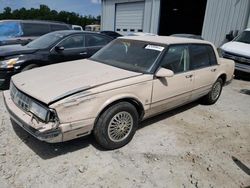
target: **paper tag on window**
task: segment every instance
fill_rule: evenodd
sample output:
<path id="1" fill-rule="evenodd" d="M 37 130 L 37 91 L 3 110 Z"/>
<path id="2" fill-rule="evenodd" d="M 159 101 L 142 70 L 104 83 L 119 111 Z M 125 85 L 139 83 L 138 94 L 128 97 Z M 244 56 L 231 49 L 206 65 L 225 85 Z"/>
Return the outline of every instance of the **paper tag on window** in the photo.
<path id="1" fill-rule="evenodd" d="M 164 47 L 160 46 L 152 45 L 148 45 L 144 48 L 147 49 L 161 51 L 165 50 L 164 49 Z"/>

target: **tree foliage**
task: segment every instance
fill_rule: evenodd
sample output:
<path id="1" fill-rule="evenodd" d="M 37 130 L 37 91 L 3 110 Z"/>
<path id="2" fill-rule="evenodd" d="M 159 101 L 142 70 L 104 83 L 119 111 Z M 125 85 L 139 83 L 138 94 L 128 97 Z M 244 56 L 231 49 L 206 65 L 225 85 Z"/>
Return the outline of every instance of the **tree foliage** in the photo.
<path id="1" fill-rule="evenodd" d="M 79 25 L 83 26 L 91 24 L 99 24 L 100 22 L 100 16 L 95 17 L 90 15 L 88 16 L 83 16 L 73 12 L 62 11 L 58 12 L 56 10 L 52 10 L 46 5 L 40 5 L 40 8 L 38 9 L 33 8 L 29 9 L 22 8 L 20 9 L 13 10 L 9 7 L 4 8 L 4 10 L 0 15 L 0 20 L 9 19 L 20 19 L 27 20 L 25 19 L 40 20 L 48 20 L 59 21 L 64 22 L 70 24 Z"/>

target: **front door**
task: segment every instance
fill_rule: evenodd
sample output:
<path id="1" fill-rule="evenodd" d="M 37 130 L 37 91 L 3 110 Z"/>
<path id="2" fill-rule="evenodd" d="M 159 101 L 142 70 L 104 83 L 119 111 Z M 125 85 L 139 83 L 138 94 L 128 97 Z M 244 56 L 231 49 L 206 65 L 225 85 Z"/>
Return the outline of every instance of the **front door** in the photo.
<path id="1" fill-rule="evenodd" d="M 160 67 L 172 70 L 174 73 L 174 77 L 158 78 L 153 79 L 153 87 L 152 102 L 151 106 L 152 114 L 158 113 L 162 111 L 167 110 L 185 103 L 190 100 L 191 94 L 193 88 L 193 84 L 194 72 L 189 70 L 189 62 L 190 62 L 188 45 L 171 45 L 162 60 Z"/>
<path id="2" fill-rule="evenodd" d="M 76 35 L 70 36 L 59 43 L 57 46 L 58 47 L 62 48 L 61 50 L 57 50 L 57 48 L 55 47 L 52 52 L 50 56 L 52 61 L 58 63 L 56 62 L 74 61 L 72 60 L 83 59 L 89 57 L 87 52 L 87 48 L 85 46 L 85 36 L 81 34 L 82 35 Z"/>

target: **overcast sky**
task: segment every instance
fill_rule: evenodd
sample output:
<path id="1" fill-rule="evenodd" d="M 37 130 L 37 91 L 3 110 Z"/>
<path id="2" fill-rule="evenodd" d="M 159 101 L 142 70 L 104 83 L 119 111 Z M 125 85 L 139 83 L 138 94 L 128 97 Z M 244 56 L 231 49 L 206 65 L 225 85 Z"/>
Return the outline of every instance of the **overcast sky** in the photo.
<path id="1" fill-rule="evenodd" d="M 0 12 L 2 12 L 5 7 L 9 6 L 12 10 L 17 9 L 24 7 L 27 9 L 34 8 L 38 8 L 40 4 L 44 4 L 48 6 L 52 9 L 59 11 L 64 10 L 66 11 L 79 13 L 81 15 L 91 15 L 96 16 L 101 14 L 101 0 L 0 0 Z"/>

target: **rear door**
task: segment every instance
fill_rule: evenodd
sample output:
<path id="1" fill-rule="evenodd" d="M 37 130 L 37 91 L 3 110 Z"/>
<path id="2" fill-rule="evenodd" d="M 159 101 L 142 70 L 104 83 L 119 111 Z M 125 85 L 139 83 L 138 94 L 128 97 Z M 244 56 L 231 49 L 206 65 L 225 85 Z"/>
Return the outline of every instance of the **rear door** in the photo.
<path id="1" fill-rule="evenodd" d="M 174 77 L 158 78 L 153 79 L 153 91 L 152 102 L 151 106 L 153 111 L 152 113 L 156 113 L 161 112 L 164 110 L 170 109 L 177 106 L 185 103 L 190 100 L 193 87 L 193 80 L 194 72 L 189 70 L 189 66 L 190 62 L 188 45 L 185 44 L 181 45 L 174 45 L 170 46 L 167 52 L 164 56 L 161 63 L 160 67 L 172 70 L 174 73 Z"/>
<path id="2" fill-rule="evenodd" d="M 194 71 L 194 89 L 192 93 L 192 100 L 193 100 L 202 96 L 208 93 L 211 89 L 217 78 L 218 65 L 216 56 L 212 47 L 212 46 L 204 44 L 193 44 L 191 45 L 190 46 L 190 54 L 191 56 L 190 69 Z"/>

